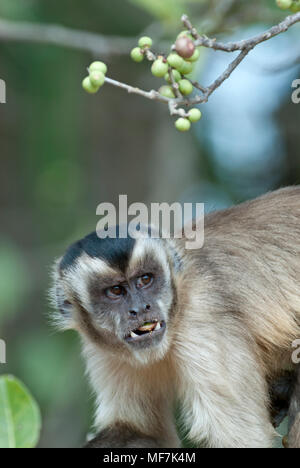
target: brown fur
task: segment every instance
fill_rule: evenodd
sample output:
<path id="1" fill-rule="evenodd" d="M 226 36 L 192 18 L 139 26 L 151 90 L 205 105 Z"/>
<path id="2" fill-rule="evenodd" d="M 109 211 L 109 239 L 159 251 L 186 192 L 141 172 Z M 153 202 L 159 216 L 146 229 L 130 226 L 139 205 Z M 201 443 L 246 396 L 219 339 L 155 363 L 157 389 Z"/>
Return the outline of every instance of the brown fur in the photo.
<path id="1" fill-rule="evenodd" d="M 196 271 L 207 277 L 212 275 L 214 293 L 219 287 L 219 294 L 223 296 L 225 308 L 221 307 L 221 314 L 229 314 L 238 318 L 250 332 L 259 346 L 260 354 L 267 375 L 273 375 L 284 366 L 290 364 L 291 346 L 292 341 L 300 337 L 300 187 L 292 187 L 279 190 L 254 200 L 223 211 L 208 215 L 205 222 L 205 238 L 204 247 L 196 253 L 187 253 Z"/>
<path id="2" fill-rule="evenodd" d="M 169 302 L 172 308 L 168 312 L 167 331 L 161 346 L 142 353 L 133 353 L 123 342 L 116 346 L 113 340 L 109 346 L 110 333 L 106 330 L 105 346 L 98 340 L 96 319 L 86 311 L 77 309 L 80 318 L 75 320 L 83 339 L 88 372 L 97 398 L 96 426 L 103 434 L 98 441 L 101 446 L 129 446 L 126 435 L 129 426 L 137 431 L 134 442 L 130 428 L 130 446 L 141 446 L 146 437 L 156 446 L 158 439 L 161 447 L 179 446 L 172 416 L 174 405 L 179 399 L 182 406 L 183 422 L 196 446 L 204 441 L 208 447 L 271 447 L 275 434 L 271 422 L 268 383 L 286 371 L 295 369 L 291 359 L 293 340 L 300 338 L 300 187 L 294 187 L 277 191 L 227 210 L 210 214 L 205 218 L 205 237 L 203 249 L 184 251 L 185 239 L 172 241 L 172 247 L 181 256 L 182 270 L 174 272 L 170 258 L 166 260 L 159 243 L 153 251 L 153 255 L 162 257 L 165 270 L 171 269 L 170 285 L 176 292 Z M 118 436 L 118 431 L 123 423 L 125 433 Z M 143 244 L 139 243 L 139 256 L 143 251 Z"/>

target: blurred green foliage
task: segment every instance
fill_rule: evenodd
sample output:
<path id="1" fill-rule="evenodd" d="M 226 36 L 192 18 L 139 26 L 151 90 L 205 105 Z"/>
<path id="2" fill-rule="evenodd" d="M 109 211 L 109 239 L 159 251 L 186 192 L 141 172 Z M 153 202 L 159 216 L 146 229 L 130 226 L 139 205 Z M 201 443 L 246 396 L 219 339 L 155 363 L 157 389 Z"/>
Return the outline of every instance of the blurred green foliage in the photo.
<path id="1" fill-rule="evenodd" d="M 10 241 L 0 240 L 0 276 L 1 280 L 0 285 L 0 327 L 6 318 L 8 318 L 15 314 L 22 304 L 26 299 L 26 294 L 28 294 L 30 289 L 30 278 L 26 263 L 21 251 Z"/>
<path id="2" fill-rule="evenodd" d="M 188 14 L 190 11 L 190 5 L 193 4 L 201 5 L 202 4 L 209 3 L 205 0 L 164 0 L 163 2 L 159 0 L 129 0 L 134 4 L 138 6 L 148 12 L 160 21 L 172 24 L 177 24 L 183 12 Z"/>

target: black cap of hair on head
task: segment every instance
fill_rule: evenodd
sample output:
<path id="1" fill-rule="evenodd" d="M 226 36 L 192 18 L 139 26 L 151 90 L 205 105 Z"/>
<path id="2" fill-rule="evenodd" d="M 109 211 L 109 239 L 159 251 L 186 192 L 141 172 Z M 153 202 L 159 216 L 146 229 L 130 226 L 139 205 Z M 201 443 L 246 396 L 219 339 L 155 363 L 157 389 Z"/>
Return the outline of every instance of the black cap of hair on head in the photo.
<path id="1" fill-rule="evenodd" d="M 116 226 L 116 237 L 99 238 L 96 231 L 93 232 L 82 239 L 76 242 L 69 247 L 66 252 L 60 263 L 60 268 L 62 271 L 71 267 L 82 254 L 84 252 L 92 258 L 99 258 L 103 260 L 113 268 L 118 269 L 124 272 L 128 265 L 136 240 L 129 236 L 128 231 L 127 232 L 127 237 L 123 238 L 118 237 L 120 231 L 119 226 Z"/>

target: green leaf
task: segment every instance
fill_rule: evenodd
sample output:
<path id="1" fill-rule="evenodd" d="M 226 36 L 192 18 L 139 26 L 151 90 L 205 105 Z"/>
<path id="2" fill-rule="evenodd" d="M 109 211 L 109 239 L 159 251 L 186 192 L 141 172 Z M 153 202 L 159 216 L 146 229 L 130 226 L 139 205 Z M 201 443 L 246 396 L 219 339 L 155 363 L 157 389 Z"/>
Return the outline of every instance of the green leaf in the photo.
<path id="1" fill-rule="evenodd" d="M 33 398 L 23 384 L 19 380 L 12 376 L 8 375 L 4 375 L 0 377 L 0 448 L 31 448 L 35 447 L 39 439 L 41 420 L 40 412 L 38 406 Z"/>

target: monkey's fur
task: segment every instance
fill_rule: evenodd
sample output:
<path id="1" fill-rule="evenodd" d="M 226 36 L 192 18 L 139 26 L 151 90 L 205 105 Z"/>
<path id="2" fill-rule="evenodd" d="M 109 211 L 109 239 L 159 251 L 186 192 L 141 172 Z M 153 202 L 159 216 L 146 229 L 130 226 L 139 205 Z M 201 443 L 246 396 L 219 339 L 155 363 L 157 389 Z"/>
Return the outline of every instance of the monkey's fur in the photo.
<path id="1" fill-rule="evenodd" d="M 289 426 L 288 443 L 288 447 L 293 448 L 300 448 L 300 367 L 298 367 L 297 375 L 297 379 L 294 387 L 289 409 Z"/>
<path id="2" fill-rule="evenodd" d="M 279 190 L 249 202 L 206 216 L 204 247 L 198 250 L 184 250 L 185 240 L 141 239 L 100 239 L 94 234 L 73 245 L 55 267 L 53 294 L 59 313 L 61 327 L 75 329 L 80 333 L 89 376 L 96 396 L 96 424 L 99 434 L 89 447 L 180 447 L 173 419 L 174 404 L 180 401 L 184 424 L 195 446 L 205 443 L 207 447 L 272 447 L 275 432 L 271 420 L 271 407 L 268 384 L 286 372 L 296 370 L 291 358 L 293 340 L 300 338 L 300 187 Z M 145 338 L 129 341 L 128 334 L 142 325 L 156 320 L 165 327 Z M 109 300 L 106 287 L 122 284 L 125 292 L 119 300 Z M 136 277 L 153 274 L 151 286 L 137 290 Z"/>

